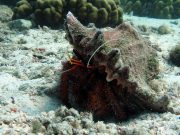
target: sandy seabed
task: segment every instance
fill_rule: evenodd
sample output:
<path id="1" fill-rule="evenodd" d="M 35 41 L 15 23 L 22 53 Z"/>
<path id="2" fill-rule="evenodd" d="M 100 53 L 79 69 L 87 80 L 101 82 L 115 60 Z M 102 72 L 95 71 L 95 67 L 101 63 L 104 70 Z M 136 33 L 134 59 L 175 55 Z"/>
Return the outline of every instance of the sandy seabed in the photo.
<path id="1" fill-rule="evenodd" d="M 60 29 L 58 30 L 53 30 L 47 27 L 42 27 L 25 30 L 17 30 L 9 28 L 9 21 L 0 21 L 0 135 L 7 135 L 44 134 L 51 135 L 55 134 L 65 135 L 69 135 L 73 134 L 78 135 L 110 135 L 116 135 L 120 134 L 127 135 L 180 135 L 180 68 L 173 65 L 168 61 L 169 51 L 174 47 L 180 43 L 180 19 L 172 20 L 164 20 L 124 15 L 124 20 L 133 24 L 136 29 L 146 38 L 152 42 L 152 45 L 157 51 L 160 64 L 159 68 L 160 72 L 158 79 L 153 80 L 153 86 L 162 93 L 167 93 L 170 98 L 170 103 L 169 108 L 171 108 L 173 112 L 161 113 L 163 114 L 146 112 L 128 120 L 125 122 L 105 122 L 101 121 L 95 122 L 93 120 L 92 114 L 87 112 L 79 112 L 73 108 L 69 109 L 62 105 L 58 97 L 57 89 L 62 67 L 61 62 L 68 59 L 68 55 L 71 55 L 72 48 L 65 39 L 65 31 Z M 170 33 L 162 35 L 158 33 L 158 27 L 165 24 L 170 29 Z"/>

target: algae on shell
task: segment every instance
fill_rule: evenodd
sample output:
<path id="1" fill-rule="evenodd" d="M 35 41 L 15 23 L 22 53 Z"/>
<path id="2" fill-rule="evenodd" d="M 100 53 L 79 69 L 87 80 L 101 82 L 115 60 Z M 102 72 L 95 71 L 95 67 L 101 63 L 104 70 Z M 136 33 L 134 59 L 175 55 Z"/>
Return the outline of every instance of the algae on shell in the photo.
<path id="1" fill-rule="evenodd" d="M 148 83 L 156 77 L 158 73 L 158 62 L 156 59 L 156 51 L 151 47 L 150 42 L 143 38 L 130 24 L 124 23 L 113 29 L 106 31 L 99 30 L 94 28 L 88 28 L 84 26 L 70 13 L 68 13 L 65 25 L 66 27 L 66 37 L 72 45 L 75 53 L 72 59 L 80 59 L 81 64 L 76 62 L 71 64 L 67 61 L 64 65 L 63 71 L 72 68 L 74 69 L 62 74 L 61 78 L 60 93 L 61 98 L 64 103 L 70 106 L 83 108 L 92 112 L 99 117 L 104 117 L 111 114 L 118 119 L 122 120 L 135 113 L 145 110 L 150 110 L 159 112 L 163 112 L 169 110 L 167 108 L 169 101 L 167 96 L 156 93 Z M 107 114 L 108 109 L 111 111 Z"/>

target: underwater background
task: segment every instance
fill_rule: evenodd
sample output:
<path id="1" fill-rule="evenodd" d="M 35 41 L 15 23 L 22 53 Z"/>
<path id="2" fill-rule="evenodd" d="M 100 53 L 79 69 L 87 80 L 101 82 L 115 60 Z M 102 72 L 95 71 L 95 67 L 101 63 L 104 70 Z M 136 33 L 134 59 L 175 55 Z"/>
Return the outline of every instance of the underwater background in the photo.
<path id="1" fill-rule="evenodd" d="M 54 135 L 58 134 L 63 135 L 69 135 L 73 134 L 78 135 L 140 135 L 180 135 L 180 0 L 0 0 L 0 135 L 18 135 L 25 134 Z M 150 43 L 150 45 L 157 54 L 158 66 L 158 75 L 150 81 L 148 83 L 157 95 L 167 95 L 169 99 L 168 111 L 163 113 L 144 111 L 125 120 L 117 120 L 111 119 L 109 120 L 95 119 L 93 113 L 89 111 L 70 107 L 63 103 L 59 97 L 59 88 L 61 77 L 63 73 L 63 61 L 69 61 L 74 54 L 73 48 L 67 39 L 67 30 L 64 25 L 67 15 L 70 10 L 74 15 L 82 24 L 90 29 L 97 29 L 103 31 L 110 31 L 115 28 L 124 23 L 131 25 L 138 34 L 145 40 Z M 153 65 L 155 61 L 151 61 Z"/>

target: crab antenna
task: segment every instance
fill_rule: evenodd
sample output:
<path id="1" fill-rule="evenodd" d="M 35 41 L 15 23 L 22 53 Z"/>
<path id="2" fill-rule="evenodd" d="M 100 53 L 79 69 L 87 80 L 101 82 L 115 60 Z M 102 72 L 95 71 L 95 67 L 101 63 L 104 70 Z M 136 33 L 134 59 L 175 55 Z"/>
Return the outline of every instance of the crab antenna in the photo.
<path id="1" fill-rule="evenodd" d="M 104 46 L 106 46 L 106 44 L 112 41 L 114 41 L 118 39 L 113 39 L 111 40 L 110 40 L 104 43 L 96 49 L 89 59 L 87 63 L 87 68 L 89 66 L 90 62 L 93 57 L 99 50 L 101 48 Z"/>

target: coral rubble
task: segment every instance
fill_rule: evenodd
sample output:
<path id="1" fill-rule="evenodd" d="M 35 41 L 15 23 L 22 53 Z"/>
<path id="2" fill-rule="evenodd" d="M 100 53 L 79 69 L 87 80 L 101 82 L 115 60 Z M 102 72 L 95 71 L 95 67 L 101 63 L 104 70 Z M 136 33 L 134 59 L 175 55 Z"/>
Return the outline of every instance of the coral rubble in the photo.
<path id="1" fill-rule="evenodd" d="M 156 58 L 156 52 L 151 48 L 150 43 L 143 38 L 128 24 L 124 23 L 115 28 L 108 31 L 101 31 L 94 28 L 87 28 L 80 23 L 71 13 L 68 13 L 65 25 L 66 27 L 66 37 L 73 46 L 74 54 L 73 58 L 71 60 L 64 63 L 59 90 L 61 99 L 66 105 L 73 107 L 81 108 L 89 111 L 93 113 L 95 117 L 100 118 L 114 117 L 119 120 L 125 119 L 132 115 L 145 110 L 150 110 L 160 112 L 168 111 L 167 106 L 169 101 L 167 96 L 158 94 L 152 89 L 148 83 L 156 77 L 158 73 L 158 62 Z"/>
<path id="2" fill-rule="evenodd" d="M 174 48 L 171 50 L 170 55 L 170 60 L 171 62 L 179 67 L 180 67 L 180 44 L 178 45 Z"/>

